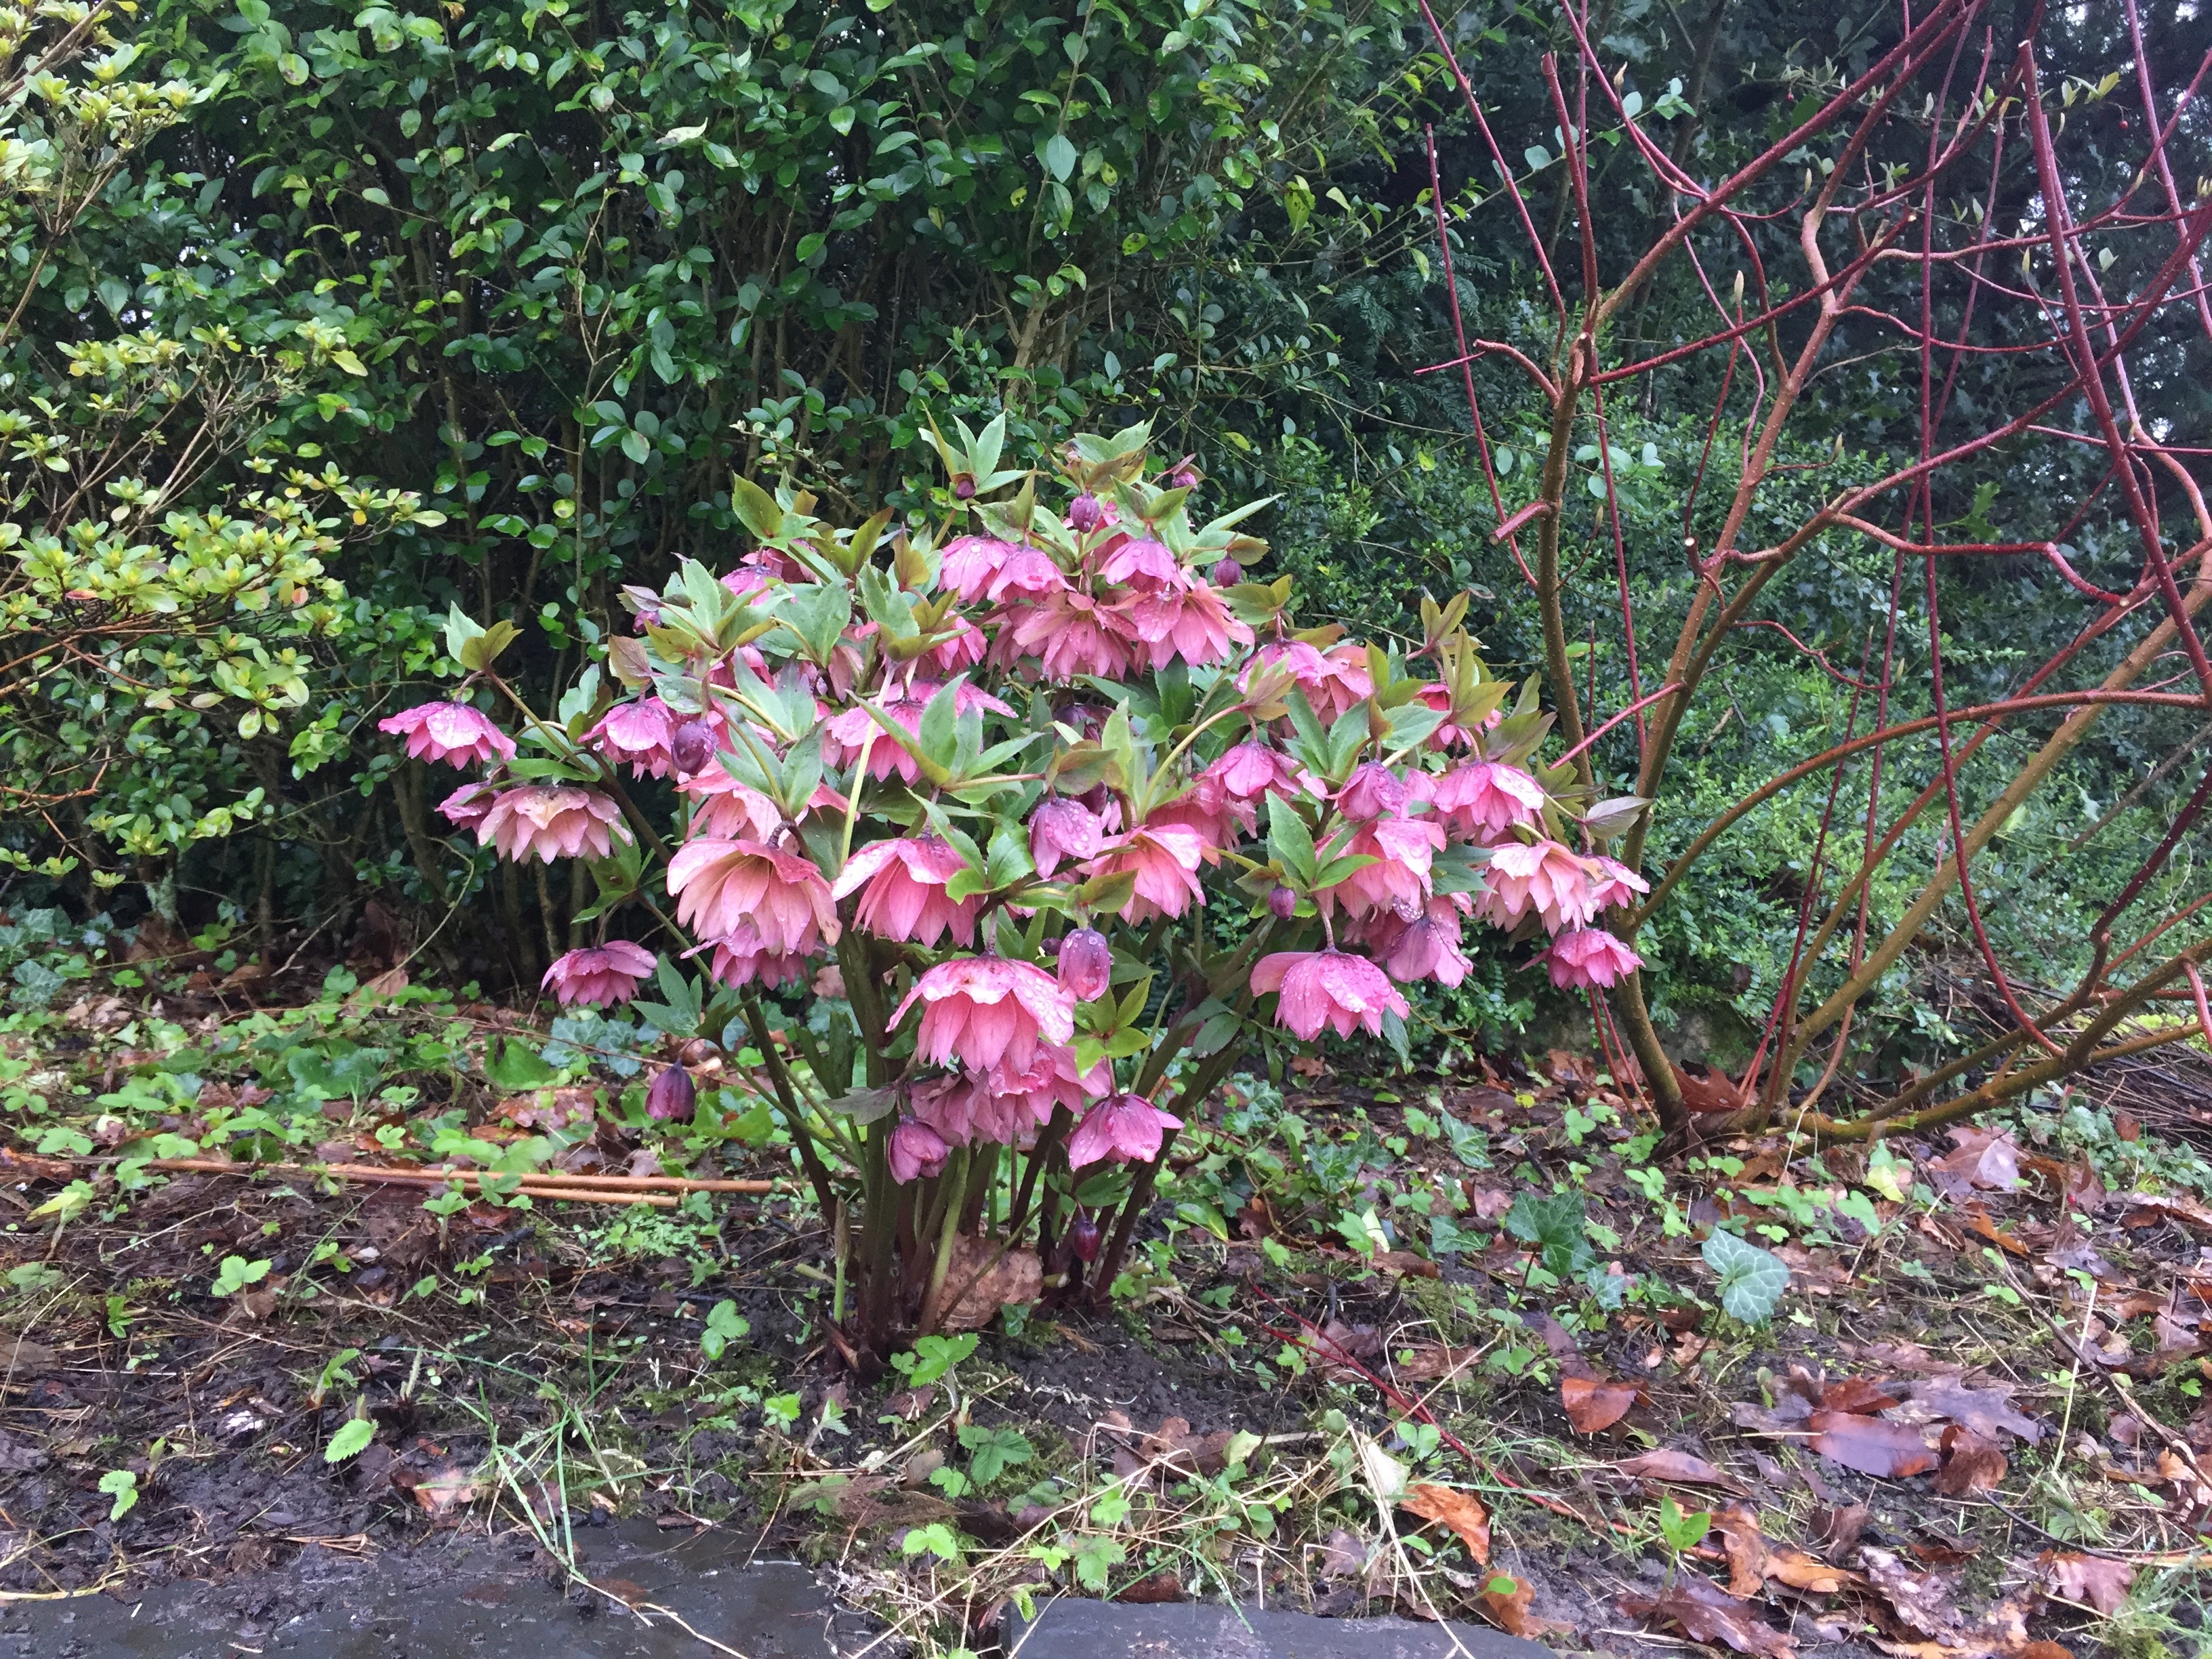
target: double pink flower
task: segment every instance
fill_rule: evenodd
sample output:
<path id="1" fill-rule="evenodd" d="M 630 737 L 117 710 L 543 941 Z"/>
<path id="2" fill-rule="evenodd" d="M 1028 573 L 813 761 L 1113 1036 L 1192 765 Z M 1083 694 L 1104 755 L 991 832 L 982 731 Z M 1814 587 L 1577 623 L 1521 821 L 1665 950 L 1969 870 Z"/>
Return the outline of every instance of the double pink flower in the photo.
<path id="1" fill-rule="evenodd" d="M 601 945 L 570 951 L 555 960 L 544 975 L 540 988 L 550 989 L 562 1005 L 611 1006 L 627 1002 L 635 996 L 640 984 L 655 971 L 656 959 L 653 953 L 629 941 L 614 940 Z"/>
<path id="2" fill-rule="evenodd" d="M 927 1063 L 954 1064 L 978 1072 L 1004 1062 L 1017 1071 L 1027 1072 L 1041 1046 L 1054 1047 L 1068 1042 L 1073 1033 L 1074 997 L 1051 975 L 1031 963 L 992 956 L 961 957 L 935 965 L 922 975 L 893 1016 L 895 1025 L 919 1000 L 922 1006 L 916 1053 Z"/>
<path id="3" fill-rule="evenodd" d="M 377 729 L 386 733 L 406 735 L 406 752 L 414 758 L 460 766 L 473 763 L 488 763 L 511 759 L 516 753 L 516 744 L 478 709 L 464 702 L 441 701 L 417 706 L 380 721 Z"/>
<path id="4" fill-rule="evenodd" d="M 939 837 L 927 836 L 876 842 L 854 853 L 830 891 L 837 900 L 865 887 L 854 918 L 859 926 L 885 939 L 933 945 L 949 931 L 957 945 L 973 946 L 979 902 L 975 897 L 951 900 L 945 889 L 953 876 L 967 866 L 960 854 Z"/>
<path id="5" fill-rule="evenodd" d="M 1410 1006 L 1382 970 L 1370 960 L 1331 949 L 1317 952 L 1279 952 L 1263 957 L 1254 967 L 1250 984 L 1255 995 L 1279 992 L 1277 1022 L 1302 1040 L 1311 1041 L 1326 1027 L 1347 1038 L 1357 1030 L 1380 1036 L 1383 1013 L 1395 1013 L 1401 1019 L 1409 1017 Z"/>
<path id="6" fill-rule="evenodd" d="M 493 845 L 509 861 L 524 862 L 532 855 L 550 865 L 556 857 L 603 859 L 611 856 L 615 834 L 628 841 L 628 832 L 620 826 L 620 809 L 611 799 L 580 787 L 527 784 L 497 793 L 475 823 L 480 845 Z"/>
<path id="7" fill-rule="evenodd" d="M 830 888 L 811 860 L 750 840 L 700 837 L 684 843 L 672 858 L 666 877 L 667 890 L 678 901 L 677 920 L 706 939 L 729 939 L 744 931 L 761 950 L 774 955 L 803 957 L 838 939 L 840 930 Z"/>

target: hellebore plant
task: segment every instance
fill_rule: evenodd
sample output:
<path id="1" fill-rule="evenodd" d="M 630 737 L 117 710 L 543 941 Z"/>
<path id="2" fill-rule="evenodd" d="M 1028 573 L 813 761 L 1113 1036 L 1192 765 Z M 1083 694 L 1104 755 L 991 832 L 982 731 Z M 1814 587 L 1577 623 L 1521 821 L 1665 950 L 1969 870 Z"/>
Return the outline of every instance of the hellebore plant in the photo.
<path id="1" fill-rule="evenodd" d="M 411 710 L 386 723 L 419 754 L 489 769 L 441 810 L 510 860 L 586 858 L 599 894 L 580 921 L 641 924 L 555 962 L 545 984 L 563 1003 L 623 1002 L 656 975 L 668 1000 L 634 1006 L 699 1054 L 749 1048 L 826 1215 L 858 1206 L 842 1277 L 856 1298 L 845 1335 L 859 1353 L 979 1316 L 963 1297 L 991 1263 L 1030 1250 L 1047 1294 L 1109 1287 L 1176 1134 L 1253 1047 L 1291 1051 L 1329 1031 L 1406 1043 L 1406 982 L 1462 979 L 1470 922 L 1550 941 L 1540 959 L 1560 986 L 1606 987 L 1638 960 L 1603 918 L 1645 884 L 1596 852 L 1641 806 L 1579 797 L 1571 769 L 1537 759 L 1551 723 L 1534 691 L 1491 677 L 1460 624 L 1468 601 L 1424 602 L 1425 643 L 1407 654 L 1292 625 L 1290 581 L 1247 579 L 1266 546 L 1238 528 L 1263 502 L 1196 523 L 1184 472 L 1148 476 L 1145 428 L 1074 441 L 1048 470 L 1002 470 L 1000 424 L 939 447 L 953 479 L 936 524 L 829 526 L 808 495 L 736 481 L 735 501 L 758 544 L 724 574 L 687 561 L 664 592 L 627 590 L 638 632 L 613 639 L 549 718 L 526 709 L 494 666 L 513 630 L 452 618 L 447 645 L 464 672 L 517 711 L 511 737 L 463 701 Z M 688 1116 L 693 1090 L 664 1074 L 650 1096 L 655 1117 Z M 777 1018 L 763 992 L 822 1002 L 809 1018 Z"/>

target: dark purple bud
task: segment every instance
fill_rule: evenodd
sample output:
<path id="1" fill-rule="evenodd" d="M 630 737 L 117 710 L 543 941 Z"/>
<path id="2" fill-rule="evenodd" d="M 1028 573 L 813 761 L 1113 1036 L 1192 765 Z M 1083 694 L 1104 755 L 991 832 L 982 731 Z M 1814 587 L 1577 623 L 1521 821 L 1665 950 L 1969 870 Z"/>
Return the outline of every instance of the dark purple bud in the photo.
<path id="1" fill-rule="evenodd" d="M 952 483 L 952 493 L 956 499 L 964 501 L 972 499 L 976 493 L 977 484 L 975 478 L 972 474 L 963 472 L 955 476 Z"/>
<path id="2" fill-rule="evenodd" d="M 1210 579 L 1214 586 L 1221 587 L 1235 586 L 1244 580 L 1243 568 L 1236 559 L 1224 557 L 1212 568 Z"/>
<path id="3" fill-rule="evenodd" d="M 1107 938 L 1095 928 L 1085 927 L 1071 932 L 1060 943 L 1058 962 L 1058 975 L 1060 984 L 1082 1002 L 1092 1001 L 1105 993 L 1110 982 L 1112 952 Z"/>
<path id="4" fill-rule="evenodd" d="M 1294 917 L 1298 901 L 1297 893 L 1287 885 L 1279 884 L 1271 890 L 1267 896 L 1267 904 L 1272 914 L 1279 920 L 1287 921 Z"/>
<path id="5" fill-rule="evenodd" d="M 1170 488 L 1184 489 L 1195 489 L 1202 476 L 1197 469 L 1193 456 L 1186 455 L 1168 474 L 1167 481 Z"/>
<path id="6" fill-rule="evenodd" d="M 1097 529 L 1103 521 L 1103 510 L 1094 495 L 1085 493 L 1075 497 L 1069 506 L 1066 517 L 1069 526 L 1079 533 L 1087 534 Z"/>
<path id="7" fill-rule="evenodd" d="M 1095 1262 L 1100 1252 L 1102 1242 L 1101 1231 L 1096 1221 L 1086 1214 L 1079 1216 L 1070 1227 L 1068 1237 L 1070 1244 L 1075 1255 L 1085 1263 Z"/>
<path id="8" fill-rule="evenodd" d="M 684 1122 L 691 1121 L 696 1109 L 696 1091 L 688 1071 L 676 1065 L 664 1068 L 655 1078 L 648 1090 L 646 1104 L 648 1117 L 656 1121 Z"/>
<path id="9" fill-rule="evenodd" d="M 713 757 L 715 747 L 715 732 L 711 723 L 702 718 L 692 718 L 677 726 L 671 739 L 670 750 L 678 774 L 687 777 L 705 769 Z"/>

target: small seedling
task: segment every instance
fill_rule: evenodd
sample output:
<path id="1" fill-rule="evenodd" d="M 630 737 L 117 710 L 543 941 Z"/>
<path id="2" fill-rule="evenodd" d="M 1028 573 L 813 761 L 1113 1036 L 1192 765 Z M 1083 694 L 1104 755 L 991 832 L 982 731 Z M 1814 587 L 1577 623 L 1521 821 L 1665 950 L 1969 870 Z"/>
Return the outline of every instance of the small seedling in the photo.
<path id="1" fill-rule="evenodd" d="M 233 1296 L 267 1278 L 272 1268 L 272 1262 L 264 1258 L 252 1261 L 234 1255 L 223 1257 L 213 1285 L 213 1293 L 220 1297 Z"/>

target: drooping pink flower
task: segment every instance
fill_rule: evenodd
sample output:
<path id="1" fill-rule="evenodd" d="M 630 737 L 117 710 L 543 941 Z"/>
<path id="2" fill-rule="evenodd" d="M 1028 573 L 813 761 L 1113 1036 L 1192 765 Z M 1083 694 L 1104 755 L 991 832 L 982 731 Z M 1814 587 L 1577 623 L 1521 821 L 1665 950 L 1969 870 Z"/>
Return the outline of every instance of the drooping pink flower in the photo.
<path id="1" fill-rule="evenodd" d="M 1183 793 L 1151 811 L 1146 822 L 1150 828 L 1182 824 L 1196 832 L 1208 848 L 1227 847 L 1255 830 L 1257 814 L 1255 806 L 1231 797 L 1222 781 L 1207 773 L 1200 773 Z"/>
<path id="2" fill-rule="evenodd" d="M 895 1026 L 918 1000 L 923 1005 L 915 1051 L 926 1062 L 983 1069 L 1003 1061 L 1018 1069 L 1027 1070 L 1039 1046 L 1065 1044 L 1073 1036 L 1074 999 L 1048 974 L 1031 963 L 992 956 L 957 958 L 935 965 L 921 975 L 893 1016 Z"/>
<path id="3" fill-rule="evenodd" d="M 550 988 L 562 1006 L 616 1006 L 634 998 L 641 983 L 655 971 L 656 959 L 653 953 L 629 941 L 614 939 L 602 945 L 570 951 L 556 959 L 542 978 L 541 989 Z"/>
<path id="4" fill-rule="evenodd" d="M 1498 840 L 1516 826 L 1538 824 L 1545 793 L 1531 775 L 1513 767 L 1478 759 L 1428 780 L 1425 790 L 1437 818 L 1452 836 L 1485 846 Z"/>
<path id="5" fill-rule="evenodd" d="M 1276 1020 L 1302 1040 L 1311 1041 L 1326 1025 L 1345 1038 L 1361 1028 L 1371 1035 L 1380 1035 L 1383 1013 L 1391 1012 L 1403 1020 L 1411 1012 L 1407 1003 L 1379 967 L 1369 959 L 1329 949 L 1316 952 L 1281 952 L 1262 957 L 1254 968 L 1250 984 L 1255 994 L 1280 992 Z"/>
<path id="6" fill-rule="evenodd" d="M 775 988 L 805 982 L 809 975 L 809 963 L 806 956 L 768 949 L 753 927 L 743 923 L 730 934 L 713 941 L 708 976 L 736 988 L 756 984 Z"/>
<path id="7" fill-rule="evenodd" d="M 1397 910 L 1379 914 L 1364 934 L 1364 945 L 1382 963 L 1391 977 L 1406 984 L 1429 978 L 1449 988 L 1462 984 L 1473 968 L 1462 946 L 1462 918 L 1472 903 L 1471 895 L 1434 895 L 1409 919 Z"/>
<path id="8" fill-rule="evenodd" d="M 480 845 L 493 845 L 510 861 L 525 862 L 532 854 L 549 865 L 556 857 L 602 859 L 611 855 L 614 834 L 630 838 L 620 824 L 620 810 L 613 800 L 593 791 L 569 786 L 532 785 L 506 789 L 497 793 L 476 826 Z"/>
<path id="9" fill-rule="evenodd" d="M 611 762 L 630 766 L 634 776 L 665 777 L 674 768 L 672 743 L 676 723 L 665 705 L 656 696 L 616 704 L 586 735 L 585 740 Z"/>
<path id="10" fill-rule="evenodd" d="M 1010 592 L 1026 598 L 1041 598 L 1066 588 L 1066 579 L 1048 553 L 1033 546 L 1012 544 L 988 537 L 969 535 L 955 538 L 945 549 L 939 575 L 940 585 L 957 594 L 963 604 L 986 598 L 994 603 L 1002 602 Z"/>
<path id="11" fill-rule="evenodd" d="M 925 672 L 945 679 L 985 660 L 989 641 L 984 631 L 964 617 L 950 617 L 944 629 L 952 635 L 925 652 L 917 660 Z"/>
<path id="12" fill-rule="evenodd" d="M 1477 903 L 1477 914 L 1509 930 L 1531 910 L 1540 917 L 1547 931 L 1554 933 L 1584 925 L 1596 914 L 1592 870 L 1589 863 L 1557 842 L 1543 841 L 1528 846 L 1515 842 L 1496 848 L 1485 872 L 1485 890 Z"/>
<path id="13" fill-rule="evenodd" d="M 1364 651 L 1357 646 L 1339 646 L 1327 654 L 1303 640 L 1262 645 L 1238 682 L 1240 688 L 1249 691 L 1255 677 L 1267 670 L 1279 668 L 1289 672 L 1310 707 L 1324 724 L 1329 724 L 1372 694 L 1372 683 L 1366 668 Z"/>
<path id="14" fill-rule="evenodd" d="M 1128 1093 L 1114 1094 L 1091 1108 L 1068 1139 L 1067 1148 L 1070 1169 L 1080 1169 L 1109 1158 L 1118 1162 L 1149 1162 L 1159 1154 L 1164 1129 L 1180 1129 L 1182 1121 L 1158 1108 L 1142 1096 Z"/>
<path id="15" fill-rule="evenodd" d="M 1101 569 L 1102 579 L 1109 583 L 1131 586 L 1145 592 L 1161 593 L 1181 590 L 1188 586 L 1189 579 L 1173 554 L 1164 544 L 1148 538 L 1130 537 L 1119 539 L 1107 554 Z"/>
<path id="16" fill-rule="evenodd" d="M 1494 708 L 1471 726 L 1459 725 L 1451 720 L 1452 698 L 1449 690 L 1443 684 L 1432 683 L 1424 686 L 1418 695 L 1419 701 L 1446 717 L 1429 737 L 1425 746 L 1433 750 L 1447 752 L 1455 748 L 1473 748 L 1482 734 L 1496 728 L 1504 719 L 1504 708 Z"/>
<path id="17" fill-rule="evenodd" d="M 1038 1048 L 1026 1068 L 1005 1061 L 981 1071 L 965 1072 L 919 1085 L 913 1094 L 914 1111 L 954 1145 L 979 1141 L 1016 1146 L 1033 1145 L 1036 1131 L 1049 1121 L 1056 1108 L 1078 1112 L 1088 1099 L 1113 1091 L 1110 1068 L 1102 1060 L 1087 1075 L 1077 1073 L 1073 1048 L 1064 1044 Z"/>
<path id="18" fill-rule="evenodd" d="M 974 896 L 956 901 L 947 895 L 947 883 L 966 866 L 961 855 L 940 837 L 927 835 L 876 842 L 854 853 L 830 891 L 838 900 L 866 886 L 854 915 L 857 925 L 887 939 L 934 945 L 948 931 L 962 946 L 973 946 L 980 899 Z"/>
<path id="19" fill-rule="evenodd" d="M 1340 811 L 1348 819 L 1358 820 L 1403 816 L 1409 795 L 1406 783 L 1388 767 L 1371 760 L 1357 766 L 1335 800 Z"/>
<path id="20" fill-rule="evenodd" d="M 1104 994 L 1111 981 L 1112 954 L 1110 945 L 1104 935 L 1095 928 L 1085 927 L 1072 931 L 1060 942 L 1057 967 L 1059 980 L 1079 1002 L 1091 1001 Z"/>
<path id="21" fill-rule="evenodd" d="M 1196 830 L 1185 824 L 1143 825 L 1103 842 L 1100 855 L 1082 866 L 1085 874 L 1097 876 L 1127 872 L 1134 877 L 1133 895 L 1120 913 L 1125 921 L 1137 923 L 1158 915 L 1178 918 L 1193 901 L 1204 902 L 1196 872 L 1206 855 L 1212 850 Z"/>
<path id="22" fill-rule="evenodd" d="M 913 1119 L 902 1122 L 890 1134 L 886 1149 L 890 1171 L 895 1181 L 902 1185 L 921 1177 L 933 1177 L 941 1173 L 951 1150 L 942 1137 L 926 1123 Z"/>
<path id="23" fill-rule="evenodd" d="M 749 927 L 764 951 L 801 957 L 838 939 L 840 929 L 829 886 L 811 860 L 750 840 L 696 837 L 677 849 L 666 872 L 667 890 L 678 900 L 677 920 L 707 939 L 729 938 Z"/>
<path id="24" fill-rule="evenodd" d="M 411 757 L 461 767 L 472 762 L 486 763 L 510 759 L 516 754 L 516 744 L 485 715 L 470 704 L 447 700 L 422 704 L 379 721 L 379 731 L 407 736 L 406 751 Z"/>
<path id="25" fill-rule="evenodd" d="M 1041 876 L 1051 877 L 1063 861 L 1080 861 L 1097 856 L 1102 843 L 1103 830 L 1097 817 L 1079 800 L 1054 796 L 1039 801 L 1029 820 L 1030 855 Z"/>
<path id="26" fill-rule="evenodd" d="M 647 1091 L 646 1108 L 647 1117 L 653 1121 L 690 1122 L 696 1115 L 696 1088 L 687 1069 L 678 1064 L 665 1066 L 655 1077 Z"/>
<path id="27" fill-rule="evenodd" d="M 1046 603 L 1021 608 L 1000 637 L 1001 646 L 1017 654 L 1036 654 L 1045 678 L 1066 681 L 1085 675 L 1116 680 L 1128 672 L 1134 634 L 1127 618 L 1088 595 L 1072 590 L 1054 596 Z"/>
<path id="28" fill-rule="evenodd" d="M 1250 628 L 1231 612 L 1214 588 L 1198 583 L 1183 591 L 1171 591 L 1137 598 L 1125 607 L 1136 638 L 1146 647 L 1153 670 L 1164 669 L 1178 658 L 1191 666 L 1204 666 L 1224 661 L 1232 655 L 1232 646 L 1249 647 L 1255 638 Z"/>
<path id="29" fill-rule="evenodd" d="M 1592 902 L 1597 911 L 1632 902 L 1632 896 L 1650 893 L 1650 883 L 1622 863 L 1601 854 L 1589 860 L 1597 869 L 1591 892 Z"/>
<path id="30" fill-rule="evenodd" d="M 438 811 L 458 827 L 470 827 L 480 823 L 489 810 L 497 793 L 491 785 L 472 781 L 455 790 L 439 804 Z"/>
<path id="31" fill-rule="evenodd" d="M 711 766 L 684 779 L 678 787 L 680 793 L 695 801 L 690 832 L 695 836 L 768 841 L 776 833 L 782 822 L 780 808 L 769 797 L 739 781 L 721 766 Z"/>
<path id="32" fill-rule="evenodd" d="M 1271 793 L 1289 799 L 1299 793 L 1290 763 L 1279 752 L 1258 741 L 1249 740 L 1232 746 L 1207 769 L 1205 775 L 1218 780 L 1231 799 L 1249 804 Z"/>
<path id="33" fill-rule="evenodd" d="M 1612 933 L 1601 928 L 1577 928 L 1560 933 L 1540 958 L 1547 963 L 1553 984 L 1561 988 L 1608 988 L 1626 975 L 1643 966 L 1643 959 Z"/>
<path id="34" fill-rule="evenodd" d="M 1361 825 L 1345 846 L 1345 854 L 1374 860 L 1316 896 L 1324 905 L 1339 905 L 1355 916 L 1404 904 L 1419 905 L 1431 891 L 1433 855 L 1446 844 L 1443 829 L 1425 818 L 1385 817 Z"/>

